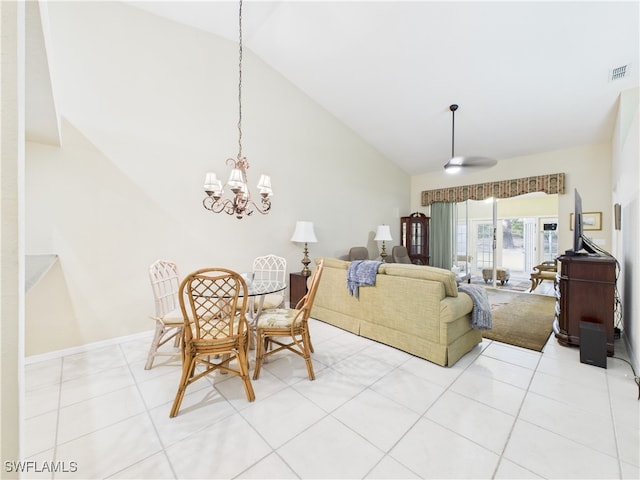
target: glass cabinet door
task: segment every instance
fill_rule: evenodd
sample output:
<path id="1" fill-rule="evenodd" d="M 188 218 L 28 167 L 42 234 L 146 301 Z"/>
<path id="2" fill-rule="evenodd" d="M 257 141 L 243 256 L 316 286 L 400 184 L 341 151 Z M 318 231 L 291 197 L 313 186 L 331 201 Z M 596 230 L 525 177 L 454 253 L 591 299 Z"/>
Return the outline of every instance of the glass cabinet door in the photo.
<path id="1" fill-rule="evenodd" d="M 423 237 L 422 224 L 418 222 L 414 221 L 411 224 L 411 249 L 410 254 L 415 255 L 421 255 L 423 250 Z"/>
<path id="2" fill-rule="evenodd" d="M 401 217 L 401 244 L 406 247 L 410 258 L 413 264 L 429 265 L 428 240 L 428 233 L 429 217 L 421 213 L 417 212 L 405 217 Z"/>

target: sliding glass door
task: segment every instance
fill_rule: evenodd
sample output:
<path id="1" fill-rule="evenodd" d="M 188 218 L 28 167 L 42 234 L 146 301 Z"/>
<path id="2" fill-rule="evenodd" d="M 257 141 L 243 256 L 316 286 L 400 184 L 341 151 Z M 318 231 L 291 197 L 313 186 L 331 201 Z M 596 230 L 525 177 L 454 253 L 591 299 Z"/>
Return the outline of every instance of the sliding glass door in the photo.
<path id="1" fill-rule="evenodd" d="M 540 243 L 541 247 L 539 250 L 541 253 L 538 258 L 538 264 L 547 261 L 554 261 L 558 256 L 558 242 L 557 229 L 558 221 L 557 217 L 542 217 L 539 219 Z"/>
<path id="2" fill-rule="evenodd" d="M 468 200 L 458 204 L 457 212 L 456 245 L 457 263 L 461 273 L 468 272 L 472 277 L 493 278 L 493 275 L 483 274 L 483 270 L 493 270 L 495 245 L 494 210 L 493 199 L 481 201 Z"/>
<path id="3" fill-rule="evenodd" d="M 456 263 L 462 277 L 467 271 L 475 280 L 495 279 L 494 268 L 510 269 L 511 283 L 527 282 L 534 266 L 546 260 L 554 260 L 557 256 L 557 195 L 547 195 L 541 194 L 527 197 L 516 197 L 508 199 L 476 201 L 470 200 L 457 204 L 456 233 Z"/>

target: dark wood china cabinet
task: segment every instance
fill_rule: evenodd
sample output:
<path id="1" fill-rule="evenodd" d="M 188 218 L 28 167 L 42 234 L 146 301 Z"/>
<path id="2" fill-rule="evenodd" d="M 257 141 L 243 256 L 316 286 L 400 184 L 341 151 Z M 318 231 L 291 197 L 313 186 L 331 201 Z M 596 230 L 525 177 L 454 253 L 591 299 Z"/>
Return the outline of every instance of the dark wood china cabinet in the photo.
<path id="1" fill-rule="evenodd" d="M 400 239 L 401 245 L 406 247 L 409 256 L 413 264 L 424 265 L 429 265 L 429 220 L 431 219 L 422 213 L 417 212 L 405 217 L 401 217 L 401 224 Z"/>

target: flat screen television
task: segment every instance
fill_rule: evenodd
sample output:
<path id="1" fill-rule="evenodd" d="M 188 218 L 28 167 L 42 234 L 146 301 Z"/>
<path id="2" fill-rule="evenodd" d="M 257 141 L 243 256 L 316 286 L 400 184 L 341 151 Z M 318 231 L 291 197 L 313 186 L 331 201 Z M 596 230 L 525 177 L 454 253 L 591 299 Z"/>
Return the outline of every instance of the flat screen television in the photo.
<path id="1" fill-rule="evenodd" d="M 573 250 L 565 252 L 568 255 L 584 255 L 588 253 L 595 254 L 595 250 L 590 246 L 589 241 L 585 241 L 583 230 L 582 211 L 582 199 L 577 189 L 574 189 L 574 194 L 575 198 L 574 205 L 574 215 L 573 219 L 574 223 L 573 228 Z M 587 252 L 580 252 L 584 249 Z"/>

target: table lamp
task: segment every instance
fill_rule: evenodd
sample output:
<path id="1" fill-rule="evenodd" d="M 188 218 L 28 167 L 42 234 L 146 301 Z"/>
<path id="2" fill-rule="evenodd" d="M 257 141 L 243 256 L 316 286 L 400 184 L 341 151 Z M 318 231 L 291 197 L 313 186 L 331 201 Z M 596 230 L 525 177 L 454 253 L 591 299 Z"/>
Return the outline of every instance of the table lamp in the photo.
<path id="1" fill-rule="evenodd" d="M 304 243 L 304 256 L 301 262 L 304 267 L 301 272 L 301 275 L 308 276 L 312 273 L 308 266 L 310 262 L 307 245 L 309 243 L 316 243 L 317 239 L 315 235 L 313 223 L 308 221 L 297 221 L 294 233 L 291 239 L 292 242 Z"/>
<path id="2" fill-rule="evenodd" d="M 379 225 L 377 227 L 376 234 L 374 240 L 377 241 L 382 241 L 382 247 L 380 257 L 381 255 L 382 262 L 386 262 L 387 253 L 386 252 L 385 241 L 391 241 L 392 239 L 390 231 L 390 227 L 387 225 Z"/>

